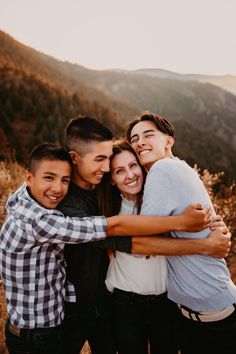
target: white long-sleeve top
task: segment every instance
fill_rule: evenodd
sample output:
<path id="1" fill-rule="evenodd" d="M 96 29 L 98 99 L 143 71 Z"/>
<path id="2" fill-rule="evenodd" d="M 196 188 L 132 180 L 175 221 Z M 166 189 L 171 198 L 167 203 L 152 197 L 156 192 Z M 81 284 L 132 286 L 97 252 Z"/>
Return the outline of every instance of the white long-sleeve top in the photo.
<path id="1" fill-rule="evenodd" d="M 167 291 L 167 267 L 166 258 L 163 256 L 150 256 L 148 259 L 146 256 L 130 254 L 117 251 L 114 256 L 112 256 L 106 278 L 106 286 L 111 293 L 115 288 L 144 295 L 158 295 Z M 137 210 L 133 201 L 122 198 L 122 202 L 121 209 L 119 214 L 136 214 Z"/>

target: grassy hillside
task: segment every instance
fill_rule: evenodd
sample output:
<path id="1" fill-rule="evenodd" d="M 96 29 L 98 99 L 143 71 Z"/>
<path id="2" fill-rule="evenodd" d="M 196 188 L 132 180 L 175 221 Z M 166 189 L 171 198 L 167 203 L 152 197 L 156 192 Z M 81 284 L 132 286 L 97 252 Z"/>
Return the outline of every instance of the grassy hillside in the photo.
<path id="1" fill-rule="evenodd" d="M 78 114 L 88 114 L 96 117 L 106 124 L 119 136 L 127 120 L 143 110 L 150 110 L 164 115 L 175 123 L 177 131 L 176 151 L 191 164 L 195 162 L 202 167 L 208 167 L 212 171 L 219 171 L 224 170 L 231 179 L 236 178 L 236 161 L 234 157 L 236 150 L 236 96 L 215 86 L 192 81 L 182 81 L 170 75 L 166 78 L 155 77 L 133 73 L 108 70 L 104 71 L 90 70 L 78 65 L 60 61 L 37 51 L 18 42 L 8 35 L 0 31 L 0 142 L 1 154 L 0 158 L 5 159 L 8 151 L 14 149 L 18 161 L 24 161 L 26 153 L 33 145 L 44 140 L 62 141 L 65 122 L 70 118 Z"/>
<path id="2" fill-rule="evenodd" d="M 54 86 L 61 86 L 68 90 L 68 92 L 72 94 L 76 92 L 82 93 L 88 100 L 95 101 L 102 106 L 106 107 L 115 112 L 120 117 L 120 113 L 129 116 L 136 113 L 136 110 L 132 107 L 116 98 L 94 87 L 89 85 L 89 82 L 83 81 L 83 78 L 76 74 L 75 70 L 71 72 L 67 72 L 67 63 L 55 59 L 22 44 L 15 40 L 10 36 L 2 31 L 0 31 L 0 58 L 7 63 L 11 63 L 16 67 L 25 70 L 38 76 L 42 80 L 47 82 Z M 88 70 L 81 66 L 77 65 L 76 66 L 81 72 Z M 73 67 L 73 63 L 69 65 Z"/>
<path id="3" fill-rule="evenodd" d="M 224 143 L 208 132 L 203 133 L 202 129 L 192 126 L 192 124 L 187 122 L 183 119 L 182 119 L 175 122 L 176 132 L 176 142 L 174 150 L 176 153 L 176 155 L 186 160 L 193 166 L 197 161 L 201 161 L 201 168 L 205 168 L 211 171 L 226 171 L 228 175 L 234 176 L 236 169 L 235 152 L 230 150 Z"/>
<path id="4" fill-rule="evenodd" d="M 0 40 L 0 140 L 0 159 L 5 159 L 13 154 L 18 162 L 24 162 L 29 151 L 35 145 L 43 141 L 56 141 L 63 142 L 64 128 L 67 120 L 80 114 L 87 114 L 95 117 L 112 129 L 119 135 L 122 133 L 122 126 L 116 113 L 101 105 L 95 101 L 90 100 L 80 91 L 70 92 L 66 87 L 61 85 L 54 80 L 50 81 L 50 76 L 56 73 L 45 65 L 37 61 L 37 56 L 33 50 L 33 55 L 23 46 L 22 52 L 19 44 L 14 46 L 15 41 L 10 38 L 8 45 L 1 46 L 2 42 Z M 41 70 L 34 71 L 34 65 L 41 67 Z"/>

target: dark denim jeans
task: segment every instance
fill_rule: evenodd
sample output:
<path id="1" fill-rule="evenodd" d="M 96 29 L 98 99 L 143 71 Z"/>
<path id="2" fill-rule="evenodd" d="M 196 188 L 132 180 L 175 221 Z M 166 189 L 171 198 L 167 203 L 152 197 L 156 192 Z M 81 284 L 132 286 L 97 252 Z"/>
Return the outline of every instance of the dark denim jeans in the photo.
<path id="1" fill-rule="evenodd" d="M 52 328 L 41 328 L 26 330 L 27 329 L 22 330 L 19 336 L 16 335 L 10 332 L 9 327 L 9 321 L 7 321 L 5 330 L 6 336 L 6 343 L 9 353 L 10 354 L 62 354 L 62 330 L 61 326 L 56 327 Z"/>
<path id="2" fill-rule="evenodd" d="M 236 310 L 234 313 L 229 316 L 225 319 L 219 321 L 211 322 L 200 322 L 191 320 L 181 315 L 181 354 L 232 354 L 236 353 Z"/>
<path id="3" fill-rule="evenodd" d="M 176 305 L 167 298 L 166 294 L 162 294 L 157 296 L 153 295 L 141 295 L 117 289 L 115 289 L 111 297 L 112 299 L 111 316 L 113 320 L 113 327 L 119 354 L 148 354 L 148 344 L 150 347 L 150 353 L 155 354 L 178 354 L 177 333 L 177 317 L 178 313 L 176 309 Z"/>
<path id="4" fill-rule="evenodd" d="M 93 354 L 114 354 L 116 353 L 111 324 L 107 308 L 107 306 L 90 306 L 86 308 L 78 310 L 76 303 L 66 303 L 65 310 L 66 314 L 63 329 L 63 342 L 64 354 L 79 354 L 86 340 L 88 341 Z"/>

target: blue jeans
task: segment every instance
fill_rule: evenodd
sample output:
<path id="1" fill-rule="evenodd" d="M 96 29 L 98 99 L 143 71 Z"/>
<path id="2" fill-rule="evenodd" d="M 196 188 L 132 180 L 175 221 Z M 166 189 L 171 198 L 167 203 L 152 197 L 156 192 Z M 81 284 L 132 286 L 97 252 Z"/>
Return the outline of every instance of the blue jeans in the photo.
<path id="1" fill-rule="evenodd" d="M 50 328 L 45 328 L 25 329 L 21 330 L 19 335 L 13 334 L 9 328 L 10 323 L 7 320 L 5 329 L 6 343 L 9 353 L 10 354 L 62 354 L 62 331 L 61 326 Z"/>
<path id="2" fill-rule="evenodd" d="M 180 324 L 181 322 L 181 354 L 234 354 L 236 351 L 236 310 L 231 315 L 226 318 L 225 319 L 213 322 L 202 322 L 191 320 L 181 315 Z"/>
<path id="3" fill-rule="evenodd" d="M 176 305 L 167 298 L 166 294 L 156 295 L 141 295 L 130 292 L 128 292 L 118 289 L 114 289 L 112 296 L 111 317 L 113 321 L 112 326 L 114 333 L 119 354 L 148 354 L 148 345 L 150 345 L 150 354 L 178 354 L 177 331 L 177 317 Z"/>

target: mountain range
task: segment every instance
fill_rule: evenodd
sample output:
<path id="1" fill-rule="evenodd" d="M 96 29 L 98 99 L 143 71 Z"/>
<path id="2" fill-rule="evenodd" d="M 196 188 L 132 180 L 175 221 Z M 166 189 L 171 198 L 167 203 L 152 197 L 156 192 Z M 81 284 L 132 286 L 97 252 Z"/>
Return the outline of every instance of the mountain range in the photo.
<path id="1" fill-rule="evenodd" d="M 36 144 L 46 140 L 63 142 L 63 132 L 66 122 L 71 118 L 79 114 L 85 114 L 95 116 L 113 130 L 117 137 L 121 136 L 126 122 L 144 110 L 149 110 L 163 115 L 172 121 L 177 129 L 175 151 L 180 157 L 185 159 L 192 165 L 196 162 L 200 168 L 207 168 L 211 171 L 225 171 L 226 176 L 231 179 L 236 179 L 236 95 L 236 76 L 215 76 L 180 74 L 160 69 L 143 69 L 130 71 L 120 70 L 107 70 L 99 71 L 89 69 L 77 64 L 61 61 L 22 44 L 0 30 L 0 158 L 5 159 L 14 150 L 15 157 L 20 162 L 25 162 L 29 150 Z"/>
<path id="2" fill-rule="evenodd" d="M 165 79 L 174 79 L 182 81 L 195 81 L 205 83 L 210 83 L 214 85 L 218 86 L 234 94 L 236 94 L 236 76 L 230 75 L 211 75 L 189 74 L 181 74 L 161 69 L 138 69 L 140 70 L 136 70 L 130 71 L 136 74 L 154 77 L 157 77 Z"/>

